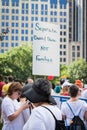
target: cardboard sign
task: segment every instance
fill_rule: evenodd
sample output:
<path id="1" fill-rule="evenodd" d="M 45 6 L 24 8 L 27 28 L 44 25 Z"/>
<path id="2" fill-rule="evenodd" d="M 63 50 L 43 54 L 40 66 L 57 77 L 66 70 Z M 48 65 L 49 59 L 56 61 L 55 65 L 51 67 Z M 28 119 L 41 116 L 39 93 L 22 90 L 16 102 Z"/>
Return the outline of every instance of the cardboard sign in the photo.
<path id="1" fill-rule="evenodd" d="M 59 56 L 60 58 L 59 53 L 59 34 L 60 30 L 59 32 L 59 27 L 55 25 L 50 23 L 38 22 L 36 24 L 35 22 L 34 28 L 33 45 L 33 74 L 36 75 L 46 75 L 59 76 Z"/>

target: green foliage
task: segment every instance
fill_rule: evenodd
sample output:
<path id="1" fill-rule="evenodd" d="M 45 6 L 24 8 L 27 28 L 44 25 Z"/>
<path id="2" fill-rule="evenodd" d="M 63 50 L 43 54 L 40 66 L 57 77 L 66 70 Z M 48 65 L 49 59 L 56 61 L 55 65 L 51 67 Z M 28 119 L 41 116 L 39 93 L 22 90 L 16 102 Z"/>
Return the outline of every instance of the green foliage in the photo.
<path id="1" fill-rule="evenodd" d="M 2 55 L 0 55 L 0 72 L 5 76 L 12 75 L 16 78 L 22 79 L 23 81 L 27 79 L 27 77 L 30 77 L 28 76 L 32 77 L 32 45 L 30 44 L 26 46 L 23 46 L 17 47 Z"/>
<path id="2" fill-rule="evenodd" d="M 69 67 L 69 73 L 71 82 L 73 82 L 74 83 L 76 79 L 81 79 L 79 80 L 83 79 L 83 82 L 86 83 L 87 83 L 87 63 L 84 59 L 80 59 L 72 63 Z"/>

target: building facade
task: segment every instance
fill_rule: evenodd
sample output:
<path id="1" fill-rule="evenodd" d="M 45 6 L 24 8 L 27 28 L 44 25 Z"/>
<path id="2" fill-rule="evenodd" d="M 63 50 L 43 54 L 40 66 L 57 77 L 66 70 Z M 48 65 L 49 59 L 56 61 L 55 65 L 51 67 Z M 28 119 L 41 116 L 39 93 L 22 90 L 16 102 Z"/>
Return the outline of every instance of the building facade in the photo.
<path id="1" fill-rule="evenodd" d="M 57 44 L 60 44 L 60 64 L 69 64 L 73 61 L 79 59 L 77 58 L 82 57 L 81 48 L 81 39 L 80 35 L 83 35 L 78 32 L 81 32 L 79 27 L 81 23 L 77 23 L 78 19 L 80 19 L 80 13 L 78 13 L 79 6 L 78 5 L 75 0 L 1 0 L 0 5 L 0 33 L 4 33 L 4 32 L 8 27 L 9 29 L 9 33 L 4 37 L 2 41 L 0 41 L 0 53 L 3 53 L 16 46 L 20 46 L 23 43 L 28 44 L 33 42 L 33 29 L 34 21 L 49 22 L 57 25 L 60 26 L 60 43 Z M 73 48 L 77 48 L 75 49 L 73 51 Z M 79 44 L 75 44 L 75 42 L 77 43 Z"/>

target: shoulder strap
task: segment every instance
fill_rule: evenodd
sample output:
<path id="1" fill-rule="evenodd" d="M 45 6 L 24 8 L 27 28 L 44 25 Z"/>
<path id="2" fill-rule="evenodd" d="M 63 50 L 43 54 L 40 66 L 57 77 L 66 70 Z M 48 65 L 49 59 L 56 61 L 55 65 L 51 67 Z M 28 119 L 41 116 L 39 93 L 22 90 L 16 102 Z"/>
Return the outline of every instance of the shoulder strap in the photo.
<path id="1" fill-rule="evenodd" d="M 66 102 L 74 116 L 75 116 L 75 115 L 69 103 L 67 102 Z M 80 113 L 82 108 L 81 108 L 78 114 L 78 117 Z"/>
<path id="2" fill-rule="evenodd" d="M 50 109 L 44 106 L 41 106 L 47 109 L 49 112 L 50 110 L 50 112 L 53 116 L 56 121 L 57 119 L 56 118 Z"/>

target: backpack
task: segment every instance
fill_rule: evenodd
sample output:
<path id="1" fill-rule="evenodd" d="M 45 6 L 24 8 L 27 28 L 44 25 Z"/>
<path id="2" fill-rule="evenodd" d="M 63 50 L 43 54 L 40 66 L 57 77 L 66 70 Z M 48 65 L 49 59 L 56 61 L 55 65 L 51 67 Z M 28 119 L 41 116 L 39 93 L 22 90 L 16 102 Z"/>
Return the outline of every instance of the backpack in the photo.
<path id="1" fill-rule="evenodd" d="M 81 120 L 80 116 L 79 118 L 80 111 L 81 113 L 81 108 L 80 110 L 78 114 L 78 115 L 75 115 L 71 107 L 67 101 L 67 104 L 69 107 L 71 111 L 74 116 L 71 121 L 70 126 L 69 125 L 68 130 L 85 130 L 85 126 L 83 120 Z"/>
<path id="2" fill-rule="evenodd" d="M 55 130 L 66 130 L 65 123 L 63 120 L 57 120 L 55 116 L 54 115 L 51 110 L 44 106 L 41 106 L 47 109 L 53 116 L 55 120 Z"/>

